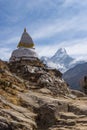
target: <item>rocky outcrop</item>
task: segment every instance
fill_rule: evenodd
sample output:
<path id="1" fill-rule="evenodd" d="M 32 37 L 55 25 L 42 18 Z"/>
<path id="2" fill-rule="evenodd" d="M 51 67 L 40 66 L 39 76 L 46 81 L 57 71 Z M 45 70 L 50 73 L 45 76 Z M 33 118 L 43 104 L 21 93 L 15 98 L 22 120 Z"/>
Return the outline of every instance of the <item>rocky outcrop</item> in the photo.
<path id="1" fill-rule="evenodd" d="M 77 92 L 72 92 L 68 87 L 66 83 L 62 78 L 62 74 L 58 71 L 54 69 L 50 69 L 48 68 L 38 60 L 34 62 L 21 62 L 23 63 L 17 62 L 9 64 L 2 61 L 0 61 L 0 70 L 1 68 L 0 75 L 0 130 L 79 130 L 86 130 L 87 128 L 87 98 L 84 94 Z"/>
<path id="2" fill-rule="evenodd" d="M 42 64 L 43 63 L 38 60 L 37 63 L 39 63 L 39 67 L 36 63 L 32 62 L 32 64 L 28 65 L 30 64 L 23 64 L 25 63 L 20 64 L 20 62 L 11 63 L 10 66 L 10 68 L 11 72 L 15 73 L 22 78 L 30 82 L 31 82 L 35 83 L 35 87 L 36 89 L 45 88 L 49 89 L 53 95 L 56 95 L 60 94 L 65 95 L 69 94 L 70 91 L 69 90 L 66 83 L 65 82 L 62 78 L 62 76 L 61 72 L 58 71 L 58 70 L 46 68 L 46 66 Z"/>

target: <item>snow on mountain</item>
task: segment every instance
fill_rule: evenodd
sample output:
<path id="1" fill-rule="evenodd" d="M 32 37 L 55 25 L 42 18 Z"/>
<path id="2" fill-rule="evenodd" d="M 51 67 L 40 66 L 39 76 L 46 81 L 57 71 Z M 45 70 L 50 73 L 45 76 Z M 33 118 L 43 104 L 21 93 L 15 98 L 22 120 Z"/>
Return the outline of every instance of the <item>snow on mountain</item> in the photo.
<path id="1" fill-rule="evenodd" d="M 84 63 L 84 61 L 78 60 L 75 59 L 69 56 L 66 51 L 65 48 L 61 48 L 50 58 L 45 56 L 41 57 L 41 60 L 49 67 L 58 69 L 63 73 L 70 69 L 71 67 L 72 69 L 75 65 L 79 64 Z"/>
<path id="2" fill-rule="evenodd" d="M 67 53 L 65 49 L 64 48 L 60 48 L 51 59 L 55 60 L 56 59 L 57 60 L 66 56 L 67 56 Z"/>
<path id="3" fill-rule="evenodd" d="M 49 57 L 43 56 L 41 57 L 41 61 L 43 61 L 46 65 L 47 63 L 47 62 L 49 59 Z"/>
<path id="4" fill-rule="evenodd" d="M 55 54 L 52 58 L 51 56 L 51 61 L 55 62 L 53 63 L 58 63 L 62 65 L 62 64 L 66 66 L 75 59 L 73 59 L 73 58 L 68 55 L 65 49 L 61 48 L 55 53 Z"/>

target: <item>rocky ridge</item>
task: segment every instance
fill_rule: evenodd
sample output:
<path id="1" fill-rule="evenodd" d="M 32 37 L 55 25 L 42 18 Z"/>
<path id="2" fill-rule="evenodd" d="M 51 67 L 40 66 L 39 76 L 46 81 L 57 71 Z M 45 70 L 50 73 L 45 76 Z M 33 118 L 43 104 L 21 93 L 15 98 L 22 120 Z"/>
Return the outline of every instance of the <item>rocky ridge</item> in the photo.
<path id="1" fill-rule="evenodd" d="M 41 61 L 37 59 L 36 61 L 26 61 L 28 62 L 21 61 L 13 63 L 9 63 L 1 61 L 0 62 L 0 130 L 86 130 L 87 128 L 87 99 L 86 95 L 78 91 L 70 90 L 69 87 L 66 82 L 62 79 L 62 75 L 58 70 L 54 69 L 50 69 L 45 66 Z"/>

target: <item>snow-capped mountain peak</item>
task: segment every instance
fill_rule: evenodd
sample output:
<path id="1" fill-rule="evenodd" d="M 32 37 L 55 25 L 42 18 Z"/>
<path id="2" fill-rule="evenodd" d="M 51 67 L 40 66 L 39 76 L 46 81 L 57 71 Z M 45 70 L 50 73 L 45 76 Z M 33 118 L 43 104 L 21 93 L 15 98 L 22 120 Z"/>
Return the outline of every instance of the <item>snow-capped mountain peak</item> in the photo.
<path id="1" fill-rule="evenodd" d="M 62 48 L 58 49 L 56 53 L 50 58 L 46 57 L 42 57 L 41 60 L 49 67 L 55 68 L 61 70 L 59 71 L 64 72 L 73 67 L 77 64 L 82 63 L 84 62 L 82 61 L 77 62 L 79 61 L 77 61 L 73 58 L 68 55 L 66 49 L 65 48 Z"/>
<path id="2" fill-rule="evenodd" d="M 57 64 L 68 66 L 68 64 L 74 60 L 73 58 L 69 56 L 64 48 L 60 48 L 54 55 L 54 56 L 50 58 L 51 61 Z"/>
<path id="3" fill-rule="evenodd" d="M 67 54 L 66 49 L 65 48 L 62 48 L 58 49 L 59 50 L 55 53 L 58 54 L 63 54 L 61 53 L 66 54 Z"/>
<path id="4" fill-rule="evenodd" d="M 57 50 L 57 51 L 52 58 L 52 59 L 56 58 L 60 58 L 64 57 L 68 55 L 65 49 L 66 48 L 61 48 Z"/>

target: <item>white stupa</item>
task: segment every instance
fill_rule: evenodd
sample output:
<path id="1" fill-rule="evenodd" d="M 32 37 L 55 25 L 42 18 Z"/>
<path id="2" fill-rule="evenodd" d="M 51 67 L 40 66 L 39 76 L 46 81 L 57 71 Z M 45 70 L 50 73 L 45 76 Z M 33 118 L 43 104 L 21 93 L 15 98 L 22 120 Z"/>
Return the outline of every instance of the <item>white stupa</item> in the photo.
<path id="1" fill-rule="evenodd" d="M 32 39 L 28 33 L 27 34 L 26 29 L 25 27 L 23 34 L 22 34 L 20 42 L 19 41 L 17 48 L 19 49 L 14 50 L 12 53 L 10 60 L 10 62 L 13 62 L 23 60 L 31 60 L 29 59 L 33 60 L 31 59 L 35 60 L 33 59 L 38 58 L 38 56 L 36 52 L 35 53 L 35 48 L 32 47 L 34 47 L 34 43 Z"/>

